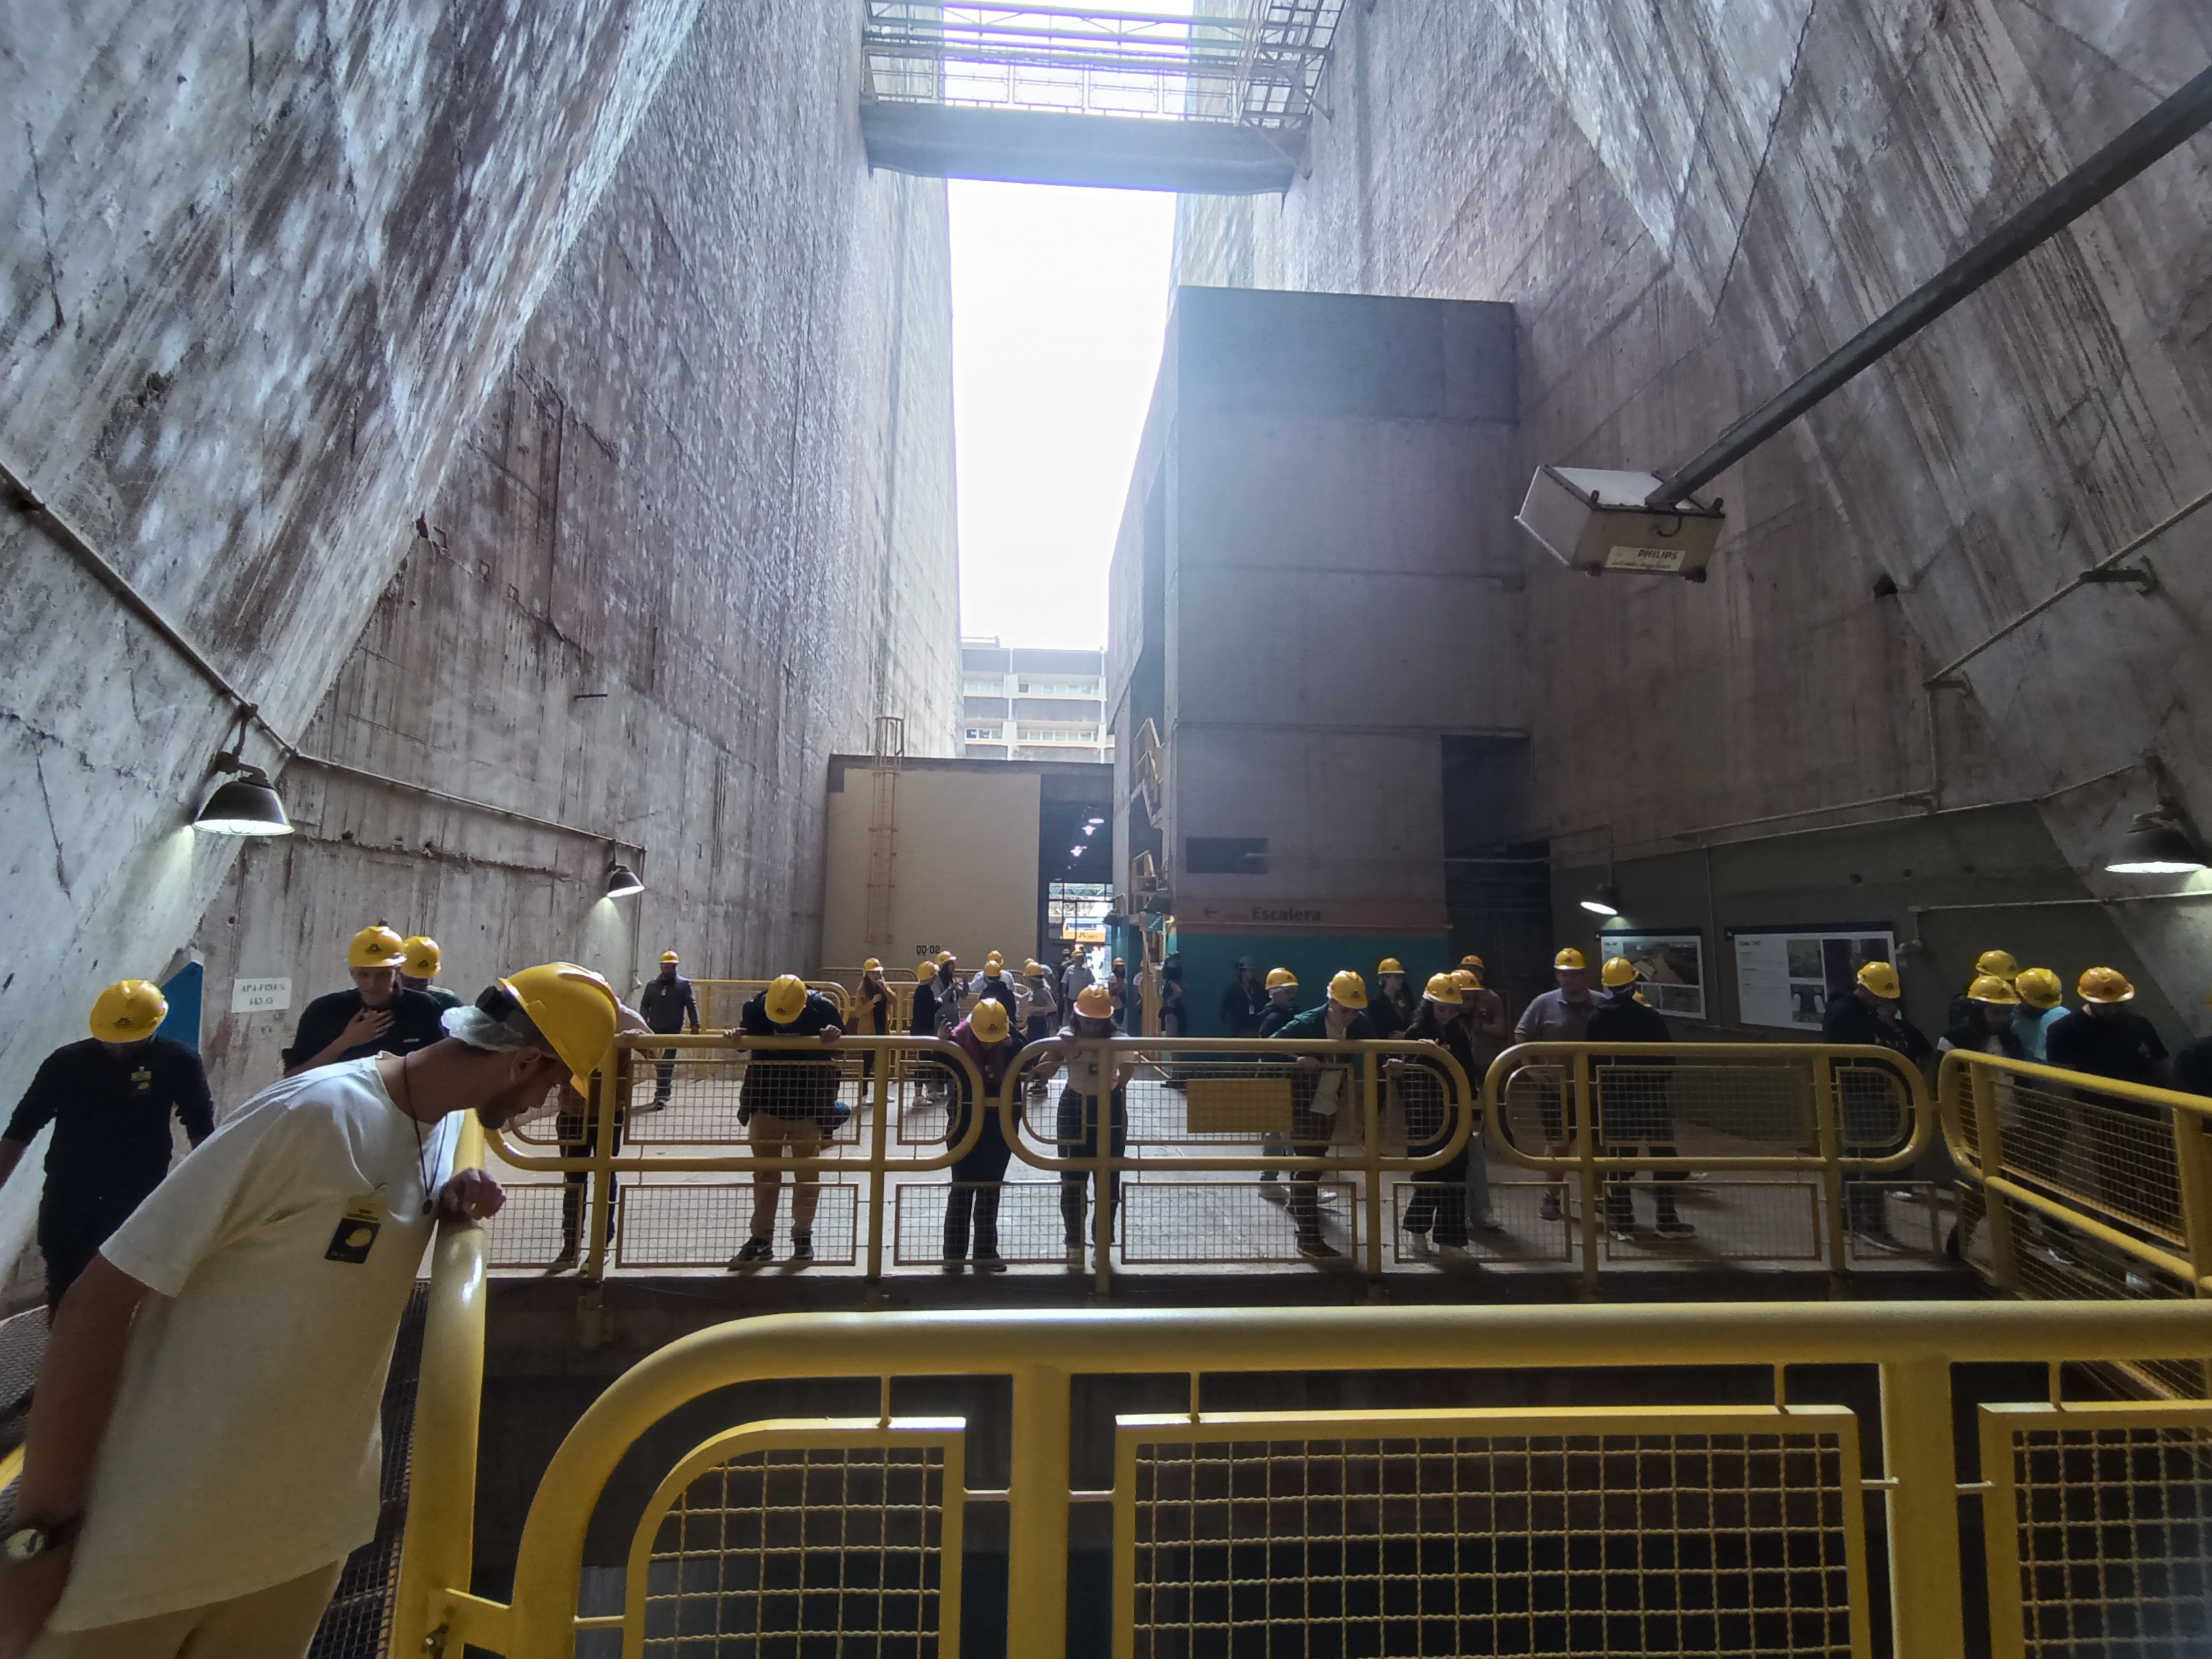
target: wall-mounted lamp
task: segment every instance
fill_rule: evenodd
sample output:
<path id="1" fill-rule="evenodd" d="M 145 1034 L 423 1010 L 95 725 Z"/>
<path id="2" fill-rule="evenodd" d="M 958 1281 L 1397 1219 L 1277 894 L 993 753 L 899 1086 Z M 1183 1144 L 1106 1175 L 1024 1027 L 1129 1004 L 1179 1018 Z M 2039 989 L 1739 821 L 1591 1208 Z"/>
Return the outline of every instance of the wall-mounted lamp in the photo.
<path id="1" fill-rule="evenodd" d="M 270 836 L 291 835 L 294 831 L 281 799 L 263 769 L 242 761 L 234 751 L 217 754 L 211 770 L 236 775 L 218 786 L 195 817 L 191 828 L 201 833 L 240 836 Z"/>
<path id="2" fill-rule="evenodd" d="M 2130 828 L 2120 839 L 2104 867 L 2107 872 L 2125 875 L 2166 875 L 2195 873 L 2207 868 L 2205 858 L 2178 803 L 2163 798 L 2156 810 L 2134 815 Z"/>
<path id="3" fill-rule="evenodd" d="M 1593 894 L 1580 900 L 1580 907 L 1590 913 L 1605 917 L 1612 917 L 1620 915 L 1618 888 L 1612 880 L 1601 883 Z"/>
<path id="4" fill-rule="evenodd" d="M 616 862 L 609 869 L 605 896 L 611 899 L 632 896 L 644 890 L 644 884 L 634 871 L 625 864 Z"/>

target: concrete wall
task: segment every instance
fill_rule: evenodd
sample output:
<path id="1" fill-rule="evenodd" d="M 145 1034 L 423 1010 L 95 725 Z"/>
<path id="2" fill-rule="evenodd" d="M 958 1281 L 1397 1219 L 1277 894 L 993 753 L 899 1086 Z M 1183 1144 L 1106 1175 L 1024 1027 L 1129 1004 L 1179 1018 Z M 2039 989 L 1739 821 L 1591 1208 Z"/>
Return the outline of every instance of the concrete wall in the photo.
<path id="1" fill-rule="evenodd" d="M 0 103 L 11 115 L 0 156 L 0 462 L 57 508 L 289 735 L 305 726 L 401 557 L 460 440 L 692 23 L 696 0 L 577 0 L 577 3 L 207 6 L 182 0 L 60 0 L 15 13 L 0 47 Z M 185 828 L 234 711 L 9 499 L 0 516 L 0 841 L 6 860 L 0 994 L 0 1096 L 12 1099 L 46 1049 L 83 1034 L 86 1008 L 103 982 L 163 971 L 224 879 L 235 844 L 196 840 Z M 255 731 L 248 755 L 269 762 L 272 746 Z"/>
<path id="2" fill-rule="evenodd" d="M 1972 665 L 1969 693 L 1923 691 L 1931 671 L 2212 483 L 2206 295 L 2212 294 L 2212 140 L 2199 137 L 1718 482 L 1730 523 L 1710 583 L 1571 575 L 1525 545 L 1533 786 L 1528 833 L 1550 836 L 1563 868 L 1623 867 L 1748 833 L 1897 811 L 1881 798 L 1921 790 L 1945 807 L 2044 795 L 2158 753 L 2201 823 L 2212 823 L 2212 678 L 2197 623 L 2212 595 L 2212 514 L 2153 551 L 2165 591 L 2087 590 Z M 1593 0 L 1409 0 L 1346 10 L 1311 173 L 1279 201 L 1184 203 L 1179 258 L 1183 281 L 1508 301 L 1521 321 L 1521 481 L 1540 462 L 1649 467 L 1678 461 L 1881 311 L 2212 58 L 2212 18 L 2179 0 L 1795 0 L 1782 5 L 1620 7 Z M 2134 903 L 2051 910 L 2046 951 L 2068 975 L 2114 951 L 2114 926 L 2175 1009 L 2200 1020 L 2212 907 Z M 2052 900 L 2142 890 L 2093 869 L 2109 836 L 2152 798 L 2138 769 L 2036 805 L 2049 834 L 2033 881 Z M 1940 873 L 1885 830 L 1898 905 L 1956 902 L 1969 852 Z M 1826 915 L 1840 850 L 1802 838 L 1780 908 Z M 2005 913 L 1965 913 L 1925 971 L 1947 987 L 1972 949 L 2021 931 Z M 1790 823 L 1709 834 L 1711 825 L 1799 813 Z"/>
<path id="3" fill-rule="evenodd" d="M 842 757 L 831 767 L 827 807 L 822 961 L 832 969 L 853 969 L 872 954 L 910 983 L 910 969 L 923 957 L 947 948 L 959 956 L 963 973 L 976 972 L 994 948 L 1018 967 L 1036 948 L 1042 766 L 984 760 L 911 764 L 898 775 L 890 942 L 872 944 L 866 939 L 873 777 L 865 757 Z"/>
<path id="4" fill-rule="evenodd" d="M 470 995 L 502 966 L 562 956 L 605 969 L 620 985 L 672 945 L 695 976 L 757 976 L 817 961 L 829 756 L 868 746 L 874 714 L 903 714 L 911 750 L 948 752 L 958 705 L 946 225 L 942 184 L 868 173 L 856 131 L 850 17 L 839 8 L 793 5 L 707 8 L 427 507 L 364 627 L 325 640 L 335 676 L 302 744 L 351 766 L 570 825 L 583 834 L 538 830 L 299 763 L 283 779 L 301 834 L 247 853 L 196 932 L 213 987 L 209 1053 L 233 1096 L 273 1075 L 286 1019 L 227 1015 L 233 978 L 290 974 L 303 997 L 342 981 L 344 938 L 375 918 L 441 940 L 449 983 Z M 647 883 L 640 898 L 605 900 L 605 869 L 617 850 Z"/>

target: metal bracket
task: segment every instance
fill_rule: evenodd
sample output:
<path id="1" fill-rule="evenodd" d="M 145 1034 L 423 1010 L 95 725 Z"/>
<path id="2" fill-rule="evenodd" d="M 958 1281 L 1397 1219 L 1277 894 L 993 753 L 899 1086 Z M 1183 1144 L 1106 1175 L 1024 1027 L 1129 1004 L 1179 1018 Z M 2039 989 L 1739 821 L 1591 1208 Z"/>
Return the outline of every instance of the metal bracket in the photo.
<path id="1" fill-rule="evenodd" d="M 2160 580 L 2147 556 L 2136 566 L 2120 565 L 2095 568 L 2081 572 L 2078 580 L 2084 584 L 2132 584 L 2146 597 L 2160 592 Z"/>
<path id="2" fill-rule="evenodd" d="M 1936 676 L 1923 682 L 1923 688 L 1929 690 L 1971 691 L 1971 684 L 1962 674 Z"/>

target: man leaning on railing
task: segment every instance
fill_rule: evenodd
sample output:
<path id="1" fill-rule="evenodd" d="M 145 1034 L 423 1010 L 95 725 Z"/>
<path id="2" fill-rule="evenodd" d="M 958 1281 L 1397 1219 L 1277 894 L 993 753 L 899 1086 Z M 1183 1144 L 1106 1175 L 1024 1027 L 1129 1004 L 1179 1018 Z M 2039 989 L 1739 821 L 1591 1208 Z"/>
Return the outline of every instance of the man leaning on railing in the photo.
<path id="1" fill-rule="evenodd" d="M 617 1000 L 603 978 L 570 963 L 546 963 L 494 983 L 472 1007 L 443 1011 L 444 1038 L 405 1054 L 381 1054 L 318 1068 L 275 1085 L 248 1101 L 178 1165 L 112 1237 L 63 1300 L 39 1376 L 11 1528 L 0 1541 L 0 1659 L 171 1659 L 177 1655 L 293 1656 L 305 1652 L 349 1553 L 373 1537 L 379 1510 L 380 1398 L 397 1330 L 436 1219 L 461 1224 L 496 1212 L 504 1194 L 478 1169 L 441 1179 L 452 1158 L 447 1119 L 466 1110 L 496 1129 L 540 1107 L 562 1078 L 589 1076 L 615 1035 Z"/>
<path id="2" fill-rule="evenodd" d="M 1325 1154 L 1334 1138 L 1340 1109 L 1352 1097 L 1357 1081 L 1356 1060 L 1348 1056 L 1306 1054 L 1297 1057 L 1293 1081 L 1292 1154 L 1316 1158 Z M 1375 1033 L 1364 1012 L 1368 1000 L 1364 982 L 1358 973 L 1343 969 L 1332 976 L 1324 1006 L 1292 1018 L 1274 1032 L 1273 1040 L 1375 1041 Z M 1335 1260 L 1343 1255 L 1323 1238 L 1318 1218 L 1317 1169 L 1295 1170 L 1290 1176 L 1285 1205 L 1296 1227 L 1297 1253 L 1312 1260 Z"/>
<path id="3" fill-rule="evenodd" d="M 746 1068 L 738 1114 L 756 1157 L 811 1158 L 850 1113 L 839 1099 L 840 1069 L 833 1053 L 780 1052 L 754 1055 Z M 832 1044 L 842 1035 L 836 1003 L 787 973 L 746 1002 L 729 1037 L 810 1037 Z M 782 1172 L 780 1168 L 763 1168 L 754 1173 L 754 1202 L 748 1240 L 729 1265 L 733 1268 L 773 1259 L 773 1230 L 780 1200 Z M 793 1170 L 792 1259 L 808 1261 L 813 1256 L 811 1227 L 820 1193 L 817 1172 L 809 1168 Z"/>

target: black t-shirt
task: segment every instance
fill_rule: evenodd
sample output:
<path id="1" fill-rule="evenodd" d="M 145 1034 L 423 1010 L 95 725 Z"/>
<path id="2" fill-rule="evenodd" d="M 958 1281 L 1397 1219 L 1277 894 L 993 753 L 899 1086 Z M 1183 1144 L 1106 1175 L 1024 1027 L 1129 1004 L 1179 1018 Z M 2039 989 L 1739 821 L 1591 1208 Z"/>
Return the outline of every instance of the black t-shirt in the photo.
<path id="1" fill-rule="evenodd" d="M 402 988 L 385 1007 L 394 1018 L 381 1038 L 344 1049 L 325 1063 L 338 1063 L 382 1053 L 407 1054 L 444 1038 L 441 1006 L 427 994 Z M 367 1006 L 356 988 L 316 997 L 301 1013 L 293 1045 L 281 1055 L 288 1068 L 313 1059 L 339 1036 L 354 1014 Z"/>
<path id="2" fill-rule="evenodd" d="M 198 1054 L 181 1043 L 159 1037 L 120 1060 L 97 1040 L 88 1039 L 58 1048 L 43 1061 L 7 1127 L 6 1139 L 27 1143 L 51 1120 L 55 1127 L 46 1161 L 46 1203 L 95 1197 L 140 1199 L 159 1183 L 169 1165 L 173 1146 L 168 1118 L 173 1110 L 195 1146 L 213 1131 L 211 1098 Z"/>
<path id="3" fill-rule="evenodd" d="M 2046 1062 L 2054 1066 L 2112 1079 L 2144 1085 L 2155 1084 L 2157 1063 L 2166 1059 L 2168 1053 L 2149 1021 L 2133 1012 L 2100 1018 L 2079 1010 L 2052 1024 L 2046 1036 Z"/>
<path id="4" fill-rule="evenodd" d="M 1823 1023 L 1822 1039 L 1830 1043 L 1875 1045 L 1888 1048 L 1917 1065 L 1933 1052 L 1932 1045 L 1920 1030 L 1900 1016 L 1893 1019 L 1883 1018 L 1856 994 L 1845 994 L 1830 1001 Z"/>
<path id="5" fill-rule="evenodd" d="M 659 1035 L 677 1034 L 684 1030 L 687 1016 L 692 1030 L 696 1031 L 701 1024 L 691 981 L 680 975 L 665 981 L 657 976 L 647 984 L 640 996 L 638 1008 L 651 1030 Z"/>
<path id="6" fill-rule="evenodd" d="M 1586 1040 L 1592 1042 L 1663 1042 L 1671 1041 L 1672 1033 L 1664 1018 L 1658 1012 L 1629 996 L 1613 995 L 1590 1017 L 1586 1030 Z"/>

